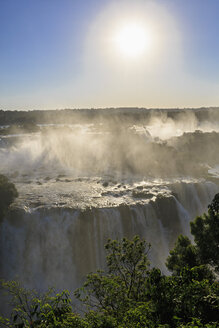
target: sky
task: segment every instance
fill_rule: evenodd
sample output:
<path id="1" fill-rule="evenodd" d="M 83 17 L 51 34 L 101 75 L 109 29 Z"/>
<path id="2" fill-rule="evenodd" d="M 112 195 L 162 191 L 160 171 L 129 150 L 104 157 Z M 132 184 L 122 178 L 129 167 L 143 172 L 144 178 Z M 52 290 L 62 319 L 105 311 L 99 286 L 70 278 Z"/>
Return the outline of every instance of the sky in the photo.
<path id="1" fill-rule="evenodd" d="M 219 106 L 219 0 L 213 0 L 78 0 L 0 0 L 0 109 L 11 110 L 116 107 L 140 107 L 153 108 Z M 121 49 L 121 31 L 125 28 L 130 36 L 132 24 L 142 29 L 149 41 L 144 49 L 138 53 L 137 35 L 130 40 L 128 35 L 128 49 Z M 134 56 L 130 55 L 133 50 L 137 52 Z M 139 39 L 141 46 L 144 40 Z"/>

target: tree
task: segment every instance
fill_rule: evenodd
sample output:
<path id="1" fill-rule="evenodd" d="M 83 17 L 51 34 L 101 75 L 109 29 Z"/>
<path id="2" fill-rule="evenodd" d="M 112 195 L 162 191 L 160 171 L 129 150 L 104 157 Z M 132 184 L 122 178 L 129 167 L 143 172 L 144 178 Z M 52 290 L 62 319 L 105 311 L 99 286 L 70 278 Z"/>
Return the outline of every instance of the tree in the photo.
<path id="1" fill-rule="evenodd" d="M 167 267 L 174 273 L 169 276 L 164 276 L 158 268 L 150 268 L 147 256 L 151 246 L 137 236 L 130 240 L 124 238 L 120 241 L 110 239 L 105 246 L 107 255 L 106 260 L 106 270 L 89 274 L 83 286 L 74 293 L 87 307 L 84 318 L 73 312 L 71 307 L 68 291 L 52 296 L 50 292 L 39 296 L 34 292 L 27 291 L 14 282 L 4 284 L 9 290 L 13 303 L 12 320 L 0 317 L 0 323 L 4 326 L 14 328 L 63 328 L 185 328 L 199 327 L 214 328 L 218 327 L 219 317 L 219 286 L 216 275 L 212 272 L 211 268 L 218 268 L 218 255 L 207 248 L 207 256 L 204 252 L 208 244 L 212 245 L 214 251 L 218 250 L 218 197 L 218 193 L 209 206 L 208 213 L 196 219 L 191 225 L 195 241 L 193 245 L 188 237 L 180 235 L 173 250 L 167 260 Z"/>
<path id="2" fill-rule="evenodd" d="M 87 280 L 82 288 L 78 289 L 75 294 L 77 298 L 78 298 L 91 309 L 92 308 L 100 312 L 105 313 L 118 319 L 121 319 L 126 311 L 132 306 L 143 299 L 145 295 L 145 286 L 146 278 L 149 273 L 149 264 L 147 256 L 151 246 L 145 241 L 136 236 L 131 240 L 124 238 L 120 242 L 115 240 L 109 240 L 105 246 L 107 254 L 106 260 L 107 264 L 107 268 L 106 272 L 102 271 L 98 271 L 96 274 L 92 273 L 87 276 Z"/>
<path id="3" fill-rule="evenodd" d="M 72 311 L 71 302 L 67 291 L 53 295 L 49 292 L 40 296 L 35 291 L 28 291 L 15 282 L 3 283 L 3 286 L 7 288 L 12 296 L 13 309 L 11 319 L 0 317 L 1 327 L 22 328 L 114 328 L 166 328 L 201 327 L 216 328 L 219 321 L 219 284 L 211 278 L 209 280 L 209 272 L 206 265 L 193 266 L 189 267 L 186 259 L 180 262 L 180 267 L 183 261 L 187 264 L 171 276 L 164 276 L 158 268 L 149 269 L 149 263 L 146 257 L 151 246 L 137 236 L 130 240 L 124 238 L 120 241 L 109 240 L 105 247 L 107 252 L 107 268 L 105 272 L 101 271 L 89 274 L 83 287 L 76 291 L 76 295 L 88 308 L 83 318 Z M 187 240 L 181 240 L 186 249 L 190 245 Z"/>
<path id="4" fill-rule="evenodd" d="M 181 235 L 178 238 L 174 249 L 170 251 L 170 254 L 167 259 L 166 264 L 167 268 L 171 271 L 172 271 L 174 275 L 179 275 L 182 269 L 182 268 L 186 267 L 191 268 L 195 266 L 201 265 L 198 255 L 197 249 L 195 245 L 193 245 L 188 237 Z"/>
<path id="5" fill-rule="evenodd" d="M 212 321 L 217 322 L 218 318 L 219 302 L 219 288 L 218 284 L 213 282 L 213 277 L 211 273 L 205 265 L 199 265 L 199 261 L 193 265 L 189 253 L 195 254 L 193 248 L 189 251 L 191 245 L 188 239 L 180 238 L 182 246 L 177 249 L 180 256 L 180 250 L 184 253 L 179 262 L 179 269 L 171 276 L 166 276 L 162 275 L 160 270 L 156 268 L 149 269 L 147 257 L 147 253 L 150 248 L 144 240 L 142 242 L 137 236 L 131 241 L 124 238 L 121 242 L 109 240 L 106 246 L 107 254 L 107 270 L 89 274 L 83 287 L 76 291 L 76 295 L 84 304 L 88 305 L 88 312 L 86 312 L 86 318 L 89 328 L 113 328 L 117 327 L 122 328 L 156 328 L 160 327 L 171 328 L 179 327 L 190 322 L 200 321 L 200 326 L 208 324 Z M 189 258 L 190 266 L 187 265 L 187 257 Z M 196 255 L 193 260 L 196 261 Z"/>
<path id="6" fill-rule="evenodd" d="M 205 265 L 205 275 L 207 271 L 206 267 L 207 265 L 219 272 L 219 194 L 216 194 L 212 202 L 208 207 L 208 213 L 202 216 L 198 216 L 194 221 L 190 223 L 191 227 L 191 232 L 194 237 L 195 244 L 192 244 L 188 237 L 180 235 L 175 245 L 175 248 L 171 251 L 166 263 L 168 269 L 174 273 L 179 275 L 181 270 L 185 267 L 190 268 L 201 265 Z M 210 278 L 210 273 L 208 273 L 208 278 Z"/>
<path id="7" fill-rule="evenodd" d="M 188 323 L 193 318 L 199 319 L 202 323 L 206 324 L 210 322 L 214 322 L 218 321 L 219 317 L 218 315 L 219 311 L 219 287 L 218 283 L 207 278 L 209 273 L 207 270 L 206 275 L 204 275 L 207 266 L 196 266 L 192 268 L 185 267 L 181 270 L 180 275 L 170 277 L 172 285 L 172 297 L 174 305 L 174 311 L 173 316 L 180 318 L 179 322 L 184 323 Z"/>
<path id="8" fill-rule="evenodd" d="M 208 208 L 208 214 L 204 214 L 203 216 L 198 216 L 193 223 L 191 221 L 191 233 L 193 234 L 200 260 L 204 264 L 208 264 L 214 268 L 219 273 L 219 193 L 215 195 L 215 196 L 212 202 Z"/>
<path id="9" fill-rule="evenodd" d="M 88 327 L 84 324 L 84 320 L 74 313 L 73 313 L 70 305 L 71 301 L 69 297 L 69 292 L 64 290 L 61 293 L 55 294 L 53 289 L 51 289 L 45 293 L 40 295 L 34 290 L 28 290 L 22 287 L 19 282 L 14 281 L 8 282 L 2 281 L 2 287 L 7 290 L 11 298 L 10 304 L 13 308 L 10 319 L 6 318 L 0 316 L 0 323 L 2 327 L 25 328 L 29 328 L 33 327 L 40 328 L 63 328 L 61 327 L 69 328 L 73 327 L 78 328 L 83 328 Z"/>
<path id="10" fill-rule="evenodd" d="M 0 217 L 3 217 L 11 203 L 15 200 L 16 197 L 18 197 L 18 193 L 14 184 L 10 182 L 6 176 L 0 174 Z"/>

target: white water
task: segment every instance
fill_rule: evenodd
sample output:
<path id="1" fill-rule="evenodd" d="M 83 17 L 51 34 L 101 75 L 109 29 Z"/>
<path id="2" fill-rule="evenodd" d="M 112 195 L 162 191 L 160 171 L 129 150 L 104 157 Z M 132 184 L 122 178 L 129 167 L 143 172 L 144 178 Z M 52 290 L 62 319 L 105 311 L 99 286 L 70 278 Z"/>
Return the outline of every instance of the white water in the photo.
<path id="1" fill-rule="evenodd" d="M 149 255 L 152 265 L 158 266 L 166 273 L 165 261 L 179 234 L 190 234 L 189 223 L 195 216 L 206 211 L 214 196 L 219 191 L 217 166 L 219 160 L 217 148 L 219 134 L 211 131 L 218 131 L 218 123 L 199 122 L 192 116 L 186 114 L 176 122 L 165 115 L 160 118 L 152 118 L 147 126 L 139 124 L 125 127 L 120 122 L 102 125 L 61 126 L 41 127 L 41 132 L 14 136 L 0 136 L 0 173 L 5 174 L 14 182 L 19 192 L 19 196 L 16 200 L 10 213 L 0 223 L 0 278 L 20 280 L 24 286 L 42 291 L 53 285 L 58 290 L 68 289 L 73 291 L 80 286 L 87 273 L 104 267 L 104 245 L 108 238 L 119 239 L 125 236 L 129 238 L 137 234 L 153 244 Z M 0 301 L 0 307 L 4 308 L 4 301 Z M 193 131 L 200 128 L 203 133 Z M 215 183 L 206 181 L 211 178 Z"/>
<path id="2" fill-rule="evenodd" d="M 130 205 L 121 205 L 117 207 L 93 208 L 86 210 L 61 208 L 41 208 L 31 211 L 15 210 L 0 224 L 0 259 L 1 277 L 8 279 L 19 279 L 25 286 L 39 290 L 44 290 L 53 285 L 58 289 L 68 289 L 72 291 L 79 287 L 86 274 L 104 266 L 104 245 L 108 238 L 119 239 L 124 236 L 131 237 L 138 234 L 153 245 L 149 256 L 152 264 L 160 267 L 162 271 L 166 273 L 165 261 L 179 233 L 188 234 L 190 219 L 206 210 L 208 205 L 218 190 L 218 186 L 210 182 L 201 182 L 199 183 L 178 183 L 171 186 L 172 191 L 176 194 L 177 199 L 170 194 L 144 203 L 143 202 Z"/>

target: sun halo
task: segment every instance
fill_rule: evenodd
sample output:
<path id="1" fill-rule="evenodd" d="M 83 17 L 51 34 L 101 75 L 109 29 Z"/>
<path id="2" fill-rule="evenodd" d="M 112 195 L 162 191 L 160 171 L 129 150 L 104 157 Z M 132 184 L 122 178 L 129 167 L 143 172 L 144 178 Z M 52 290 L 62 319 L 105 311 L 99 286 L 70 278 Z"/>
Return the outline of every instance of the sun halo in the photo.
<path id="1" fill-rule="evenodd" d="M 117 50 L 123 57 L 128 58 L 135 58 L 139 57 L 145 53 L 147 51 L 150 44 L 150 36 L 146 28 L 140 24 L 136 23 L 128 23 L 117 30 L 114 37 L 115 45 Z"/>

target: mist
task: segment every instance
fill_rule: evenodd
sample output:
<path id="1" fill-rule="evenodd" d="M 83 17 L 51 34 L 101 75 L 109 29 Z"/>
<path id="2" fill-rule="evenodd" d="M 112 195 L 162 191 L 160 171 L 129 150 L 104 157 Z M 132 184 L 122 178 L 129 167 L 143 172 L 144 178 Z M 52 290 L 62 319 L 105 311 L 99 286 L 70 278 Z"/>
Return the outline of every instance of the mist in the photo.
<path id="1" fill-rule="evenodd" d="M 149 257 L 152 266 L 158 266 L 163 272 L 168 274 L 165 261 L 179 234 L 190 236 L 189 223 L 195 216 L 203 213 L 219 189 L 218 185 L 219 141 L 218 108 L 184 109 L 109 108 L 111 109 L 95 109 L 50 111 L 8 112 L 0 111 L 0 174 L 5 174 L 15 185 L 19 194 L 6 216 L 0 221 L 0 277 L 7 280 L 14 279 L 18 280 L 26 287 L 40 291 L 45 291 L 53 284 L 57 290 L 69 289 L 71 291 L 80 286 L 87 273 L 105 267 L 104 245 L 109 238 L 118 239 L 125 237 L 131 238 L 137 234 L 151 243 L 152 247 Z M 9 310 L 2 296 L 0 303 L 3 310 Z"/>
<path id="2" fill-rule="evenodd" d="M 0 149 L 1 172 L 12 176 L 25 174 L 31 177 L 42 177 L 46 175 L 54 177 L 64 173 L 73 177 L 82 176 L 92 176 L 113 175 L 119 178 L 129 178 L 135 176 L 165 178 L 170 177 L 188 175 L 200 176 L 210 168 L 215 166 L 219 161 L 219 155 L 216 149 L 219 139 L 219 127 L 216 120 L 200 120 L 193 111 L 180 112 L 174 117 L 170 117 L 169 112 L 151 112 L 147 119 L 138 119 L 109 116 L 110 117 L 100 116 L 94 123 L 86 121 L 83 116 L 77 118 L 77 124 L 40 124 L 31 126 L 32 132 L 19 126 L 9 129 L 8 134 L 1 139 L 1 144 L 6 146 Z"/>

